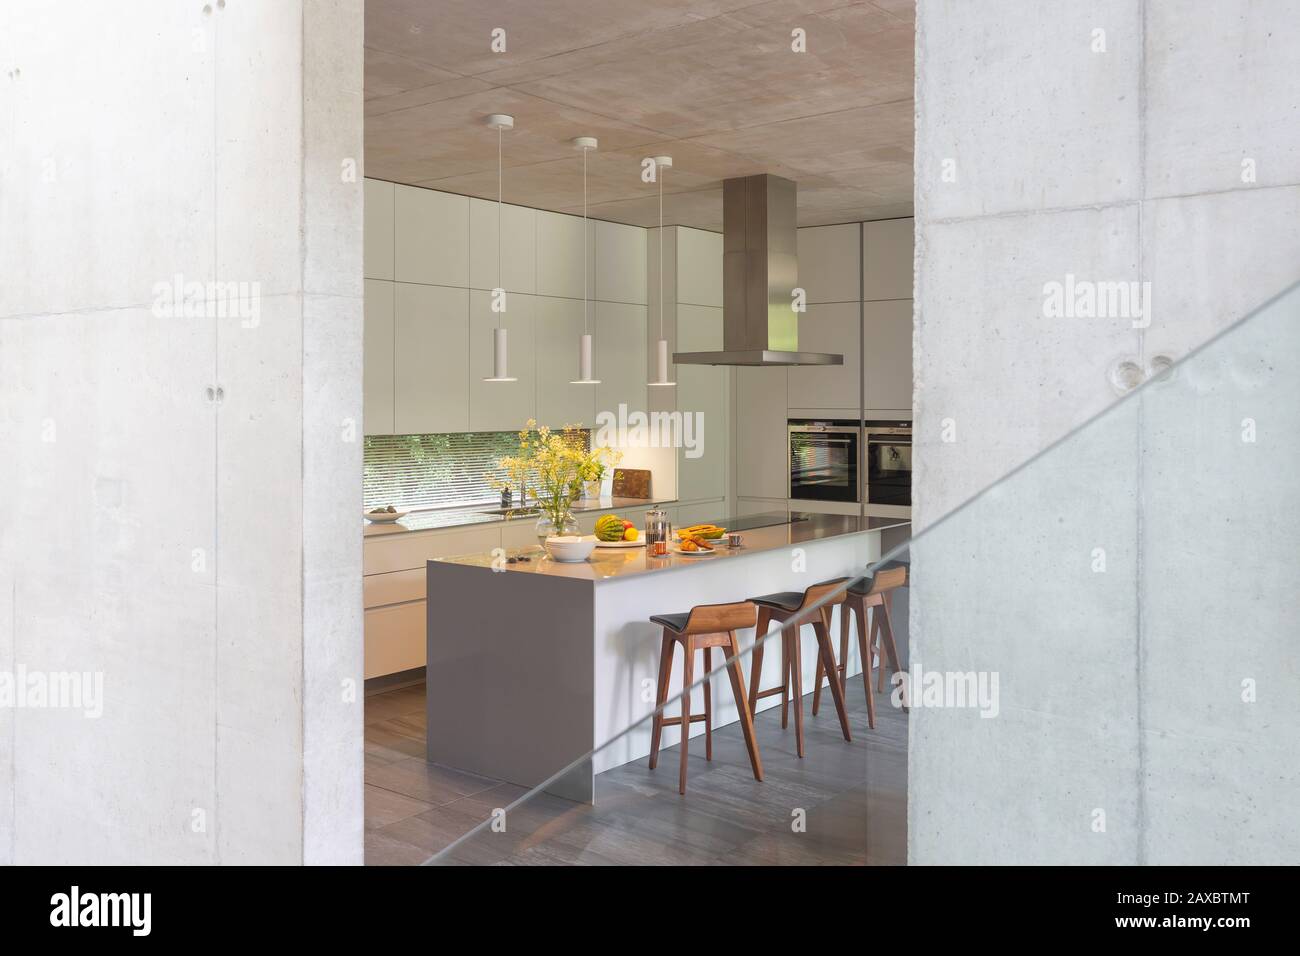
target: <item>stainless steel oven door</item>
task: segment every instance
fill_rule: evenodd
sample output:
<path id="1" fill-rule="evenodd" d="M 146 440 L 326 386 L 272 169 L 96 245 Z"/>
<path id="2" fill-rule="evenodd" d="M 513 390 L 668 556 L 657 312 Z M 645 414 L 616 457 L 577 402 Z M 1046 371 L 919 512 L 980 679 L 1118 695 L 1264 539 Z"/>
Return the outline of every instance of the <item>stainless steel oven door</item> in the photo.
<path id="1" fill-rule="evenodd" d="M 788 426 L 788 462 L 789 468 L 788 497 L 793 499 L 855 503 L 859 501 L 859 456 L 860 428 L 856 422 L 791 420 Z"/>

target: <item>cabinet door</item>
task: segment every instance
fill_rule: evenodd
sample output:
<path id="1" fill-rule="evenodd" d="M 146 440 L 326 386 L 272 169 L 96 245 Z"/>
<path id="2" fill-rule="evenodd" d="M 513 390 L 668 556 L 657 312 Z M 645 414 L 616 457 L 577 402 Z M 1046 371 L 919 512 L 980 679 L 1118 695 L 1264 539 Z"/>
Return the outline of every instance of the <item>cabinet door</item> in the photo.
<path id="1" fill-rule="evenodd" d="M 742 367 L 736 369 L 738 380 L 738 405 L 737 492 L 739 496 L 758 498 L 785 499 L 788 493 L 787 412 L 787 369 Z"/>
<path id="2" fill-rule="evenodd" d="M 627 404 L 629 411 L 646 409 L 646 306 L 597 302 L 592 304 L 594 343 L 594 371 L 601 384 L 595 386 L 596 414 L 606 410 L 617 416 L 619 404 Z"/>
<path id="3" fill-rule="evenodd" d="M 582 218 L 540 210 L 536 212 L 537 294 L 578 299 L 583 299 L 584 249 Z M 595 222 L 588 220 L 588 236 L 585 249 L 587 258 L 586 271 L 589 297 L 594 298 L 594 272 Z"/>
<path id="4" fill-rule="evenodd" d="M 463 289 L 397 283 L 395 296 L 394 429 L 397 434 L 461 432 L 468 430 L 468 379 L 469 331 L 468 292 Z"/>
<path id="5" fill-rule="evenodd" d="M 867 300 L 907 299 L 913 298 L 913 218 L 864 223 L 863 249 L 863 297 Z"/>
<path id="6" fill-rule="evenodd" d="M 468 197 L 397 184 L 394 188 L 394 275 L 397 281 L 463 287 L 468 285 Z"/>
<path id="7" fill-rule="evenodd" d="M 723 306 L 723 246 L 721 234 L 690 228 L 680 227 L 675 230 L 677 294 L 678 303 L 718 307 Z M 669 255 L 670 247 L 665 241 L 665 256 Z M 672 284 L 667 287 L 671 296 Z"/>
<path id="8" fill-rule="evenodd" d="M 646 230 L 639 227 L 601 221 L 595 221 L 594 229 L 595 298 L 605 301 L 645 305 L 647 301 L 646 274 Z"/>
<path id="9" fill-rule="evenodd" d="M 569 424 L 593 425 L 597 392 L 594 386 L 570 384 L 577 378 L 579 369 L 579 339 L 583 329 L 583 303 L 579 300 L 548 297 L 538 297 L 535 302 L 537 401 L 537 421 L 553 428 Z M 600 375 L 603 344 L 598 338 L 595 345 L 596 372 Z"/>
<path id="10" fill-rule="evenodd" d="M 363 239 L 364 277 L 390 280 L 394 278 L 394 184 L 376 180 L 364 179 L 364 228 Z"/>
<path id="11" fill-rule="evenodd" d="M 395 283 L 367 278 L 364 283 L 363 406 L 364 433 L 368 435 L 392 434 L 394 429 L 394 327 Z"/>
<path id="12" fill-rule="evenodd" d="M 799 284 L 805 291 L 809 303 L 854 302 L 859 301 L 860 235 L 860 224 L 853 223 L 837 225 L 802 228 L 797 233 Z M 803 342 L 801 333 L 800 349 L 809 349 Z"/>
<path id="13" fill-rule="evenodd" d="M 508 291 L 532 294 L 536 291 L 536 210 L 503 203 L 500 214 L 505 240 L 498 252 L 498 203 L 471 198 L 469 202 L 470 286 L 475 289 L 488 290 L 498 287 L 499 280 Z"/>
<path id="14" fill-rule="evenodd" d="M 536 414 L 535 335 L 535 297 L 519 293 L 508 293 L 505 312 L 501 316 L 491 310 L 491 292 L 474 290 L 469 293 L 470 309 L 469 431 L 518 431 Z M 518 380 L 514 382 L 486 382 L 482 380 L 493 373 L 493 332 L 499 321 L 508 331 L 508 372 Z"/>
<path id="15" fill-rule="evenodd" d="M 364 678 L 368 679 L 424 666 L 426 658 L 426 602 L 424 600 L 364 611 Z"/>
<path id="16" fill-rule="evenodd" d="M 799 346 L 801 350 L 843 354 L 843 366 L 810 366 L 794 367 L 789 370 L 790 407 L 806 410 L 826 410 L 841 413 L 844 418 L 856 418 L 860 407 L 860 317 L 859 302 L 809 305 L 806 312 L 799 317 Z"/>
<path id="17" fill-rule="evenodd" d="M 863 343 L 864 347 L 864 408 L 868 410 L 910 410 L 912 406 L 912 345 L 913 301 L 901 300 L 864 303 Z"/>
<path id="18" fill-rule="evenodd" d="M 732 370 L 724 367 L 682 365 L 677 367 L 677 406 L 682 416 L 683 438 L 690 437 L 695 448 L 678 448 L 678 499 L 684 501 L 724 498 L 727 493 L 730 379 Z M 722 349 L 722 308 L 678 304 L 678 340 L 683 351 L 707 351 Z"/>

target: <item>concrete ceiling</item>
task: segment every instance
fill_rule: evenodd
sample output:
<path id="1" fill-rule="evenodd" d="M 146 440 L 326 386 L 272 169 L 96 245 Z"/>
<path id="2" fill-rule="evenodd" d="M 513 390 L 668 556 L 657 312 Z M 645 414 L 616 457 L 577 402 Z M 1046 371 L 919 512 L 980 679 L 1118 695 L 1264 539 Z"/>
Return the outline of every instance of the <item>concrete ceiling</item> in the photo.
<path id="1" fill-rule="evenodd" d="M 365 164 L 367 176 L 495 200 L 497 134 L 482 123 L 487 113 L 512 113 L 516 129 L 504 134 L 504 198 L 508 202 L 565 212 L 582 211 L 581 159 L 570 143 L 579 135 L 598 136 L 601 148 L 588 158 L 589 215 L 648 227 L 657 221 L 657 187 L 640 179 L 640 161 L 648 155 L 671 154 L 675 161 L 664 182 L 666 222 L 721 230 L 721 179 L 761 172 L 783 175 L 799 183 L 799 225 L 908 216 L 913 210 L 913 0 L 649 0 L 365 0 Z M 491 31 L 506 30 L 507 53 L 490 51 Z M 807 53 L 791 52 L 791 30 L 806 31 Z"/>

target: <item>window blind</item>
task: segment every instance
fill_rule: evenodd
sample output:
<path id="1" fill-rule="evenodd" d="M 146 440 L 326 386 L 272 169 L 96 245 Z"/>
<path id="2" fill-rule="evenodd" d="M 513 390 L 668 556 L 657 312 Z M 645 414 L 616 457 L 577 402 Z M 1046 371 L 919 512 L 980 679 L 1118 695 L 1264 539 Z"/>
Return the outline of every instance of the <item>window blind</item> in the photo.
<path id="1" fill-rule="evenodd" d="M 519 453 L 519 435 L 514 432 L 478 432 L 472 433 L 366 436 L 364 449 L 363 504 L 365 509 L 391 504 L 400 508 L 426 508 L 499 501 L 500 491 L 490 485 L 490 480 L 503 474 L 497 466 L 498 459 Z M 585 446 L 590 446 L 590 432 L 581 431 Z"/>

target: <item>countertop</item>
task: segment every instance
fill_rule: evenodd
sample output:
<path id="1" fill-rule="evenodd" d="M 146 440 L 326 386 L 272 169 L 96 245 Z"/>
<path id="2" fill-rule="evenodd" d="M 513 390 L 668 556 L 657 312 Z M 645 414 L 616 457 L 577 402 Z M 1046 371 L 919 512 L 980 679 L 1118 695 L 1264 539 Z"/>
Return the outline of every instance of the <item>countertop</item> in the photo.
<path id="1" fill-rule="evenodd" d="M 498 559 L 498 569 L 511 572 L 597 581 L 676 569 L 692 565 L 710 564 L 741 559 L 749 555 L 823 539 L 866 532 L 876 532 L 909 524 L 908 519 L 900 518 L 844 516 L 792 512 L 788 518 L 782 513 L 744 517 L 734 522 L 739 524 L 752 523 L 748 530 L 743 530 L 743 547 L 731 550 L 721 543 L 713 554 L 699 557 L 684 557 L 674 553 L 664 557 L 649 557 L 645 548 L 617 549 L 596 548 L 589 559 L 583 562 L 569 563 L 553 561 L 540 547 L 507 549 L 505 559 L 527 557 L 529 561 L 501 564 Z M 494 557 L 490 552 L 432 560 L 431 564 L 444 563 L 492 569 Z"/>
<path id="2" fill-rule="evenodd" d="M 363 536 L 370 537 L 449 528 L 525 520 L 536 522 L 538 514 L 509 517 L 481 513 L 498 507 L 495 503 L 489 503 L 441 509 L 412 511 L 397 522 L 383 523 L 363 521 Z M 603 497 L 596 499 L 579 499 L 571 510 L 576 514 L 608 510 L 629 510 L 628 520 L 634 520 L 640 527 L 645 516 L 636 509 L 647 509 L 655 505 L 670 504 L 677 499 L 648 499 L 621 497 Z"/>

